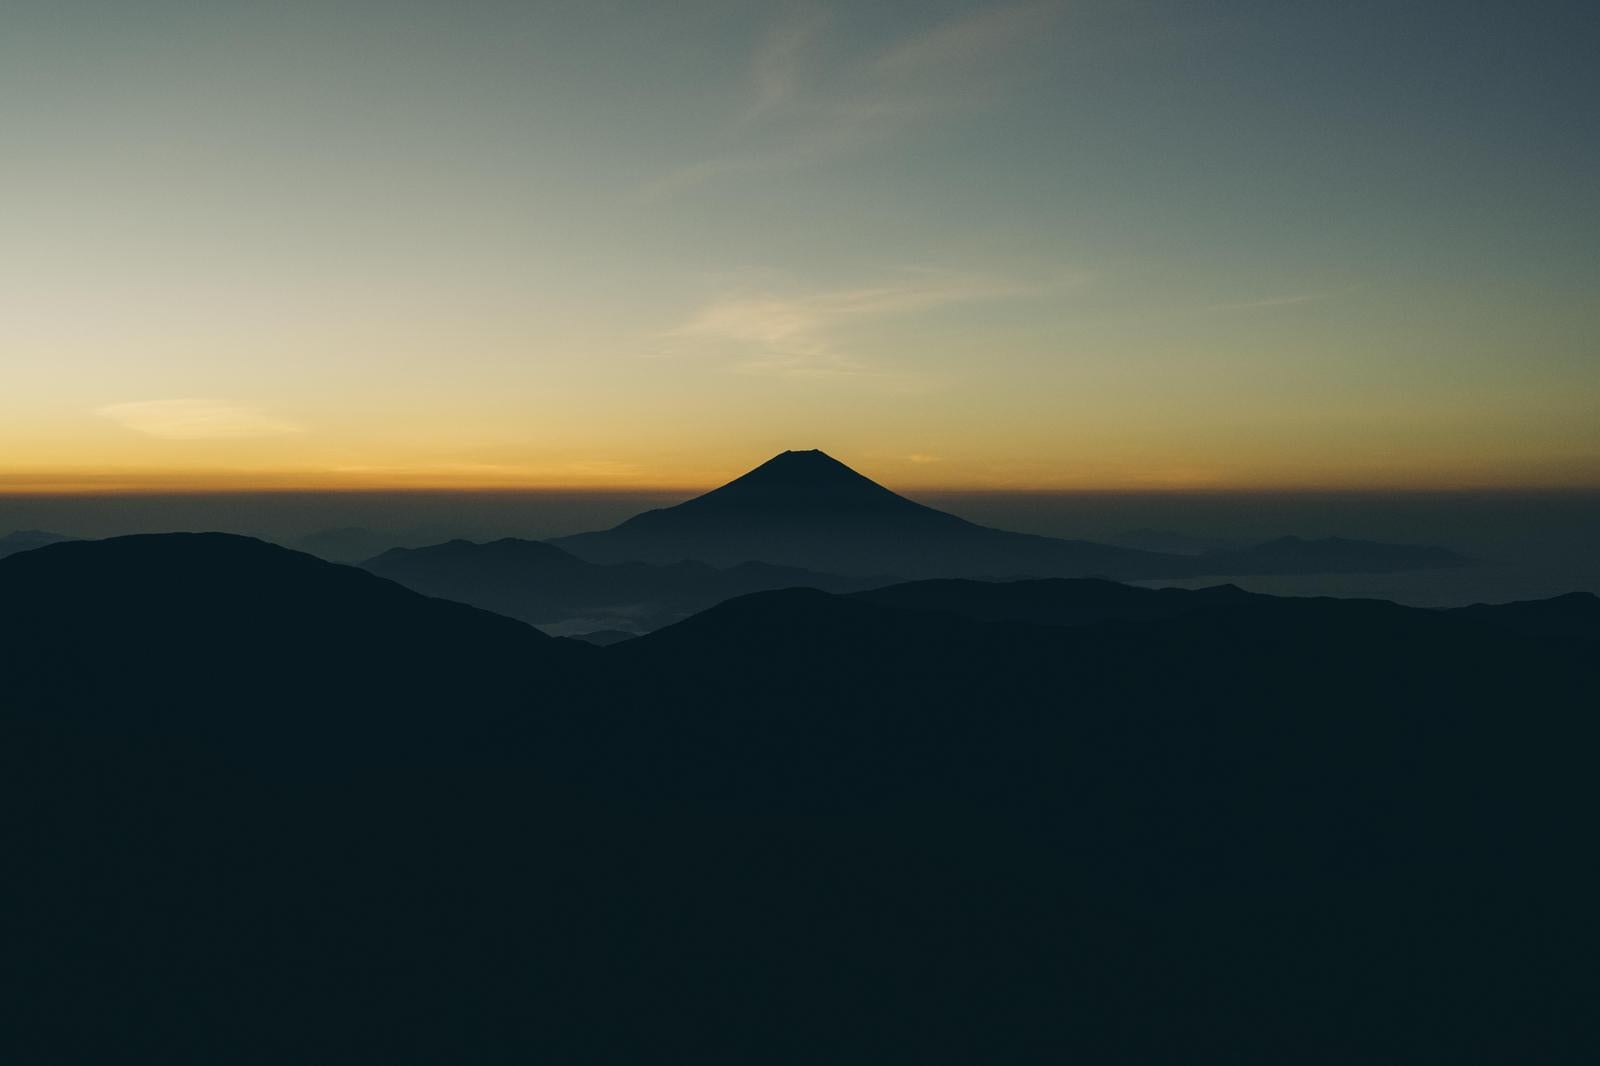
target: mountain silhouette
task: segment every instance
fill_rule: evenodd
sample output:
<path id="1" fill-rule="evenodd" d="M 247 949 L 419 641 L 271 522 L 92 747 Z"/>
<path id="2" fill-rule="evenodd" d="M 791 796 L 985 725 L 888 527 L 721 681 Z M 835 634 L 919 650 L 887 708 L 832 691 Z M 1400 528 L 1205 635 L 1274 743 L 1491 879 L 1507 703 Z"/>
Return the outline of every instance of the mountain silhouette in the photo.
<path id="1" fill-rule="evenodd" d="M 363 568 L 423 593 L 471 604 L 534 624 L 559 626 L 565 633 L 617 629 L 638 632 L 654 629 L 733 597 L 767 589 L 807 587 L 843 592 L 889 583 L 891 578 L 849 578 L 760 563 L 747 563 L 720 569 L 696 561 L 659 565 L 640 563 L 595 564 L 547 543 L 507 538 L 482 544 L 459 540 L 419 549 L 393 549 L 362 564 Z"/>
<path id="2" fill-rule="evenodd" d="M 1160 579 L 1218 574 L 1299 573 L 1453 565 L 1463 561 L 1445 549 L 1407 549 L 1342 540 L 1302 541 L 1292 538 L 1259 547 L 1199 556 L 1158 552 L 992 529 L 908 500 L 869 480 L 821 451 L 786 451 L 728 484 L 676 506 L 644 512 L 609 530 L 557 538 L 550 542 L 589 561 L 671 563 L 697 559 L 720 567 L 753 560 L 844 575 L 898 574 L 904 577 L 1107 577 L 1125 579 Z"/>
<path id="3" fill-rule="evenodd" d="M 906 576 L 998 576 L 1045 572 L 1132 574 L 1151 577 L 1187 573 L 1182 561 L 1151 553 L 990 529 L 901 497 L 819 451 L 786 451 L 726 485 L 676 506 L 645 512 L 608 531 L 557 538 L 551 542 L 587 559 L 610 562 L 636 560 L 657 563 L 697 560 L 723 566 L 752 560 L 851 575 L 894 573 Z"/>
<path id="4" fill-rule="evenodd" d="M 74 540 L 75 538 L 49 532 L 36 530 L 14 531 L 0 537 L 0 558 L 21 552 L 30 550 L 50 544 Z"/>
<path id="5" fill-rule="evenodd" d="M 1594 596 L 1436 612 L 1378 602 L 1127 588 L 1106 581 L 928 581 L 839 595 L 808 588 L 754 592 L 610 648 L 542 636 L 527 625 L 248 538 L 187 533 L 48 546 L 0 561 L 0 850 L 14 872 L 2 886 L 0 976 L 11 991 L 0 1051 L 6 1062 L 574 1062 L 1173 1063 L 1587 1061 L 1593 1046 L 1586 978 L 1600 937 L 1593 919 L 1594 693 L 1600 638 Z"/>
<path id="6" fill-rule="evenodd" d="M 681 514 L 747 514 L 763 512 L 794 518 L 817 512 L 914 515 L 925 520 L 948 520 L 949 516 L 906 499 L 863 476 L 819 450 L 786 451 L 740 477 L 673 510 Z"/>

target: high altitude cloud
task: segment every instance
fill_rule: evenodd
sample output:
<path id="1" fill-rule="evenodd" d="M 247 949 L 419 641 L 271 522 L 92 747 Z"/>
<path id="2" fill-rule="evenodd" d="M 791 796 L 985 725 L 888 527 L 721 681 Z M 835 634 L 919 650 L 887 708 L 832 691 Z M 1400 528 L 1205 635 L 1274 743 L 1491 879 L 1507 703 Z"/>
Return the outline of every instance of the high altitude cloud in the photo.
<path id="1" fill-rule="evenodd" d="M 1237 311 L 1275 308 L 1327 301 L 1341 297 L 1357 290 L 1361 286 L 1352 286 L 1336 290 L 1310 292 L 1233 302 L 1211 304 L 1209 310 L 1222 311 Z"/>
<path id="2" fill-rule="evenodd" d="M 304 432 L 301 426 L 250 409 L 207 399 L 184 398 L 114 404 L 99 408 L 96 413 L 134 431 L 157 438 L 181 440 L 232 439 L 281 436 Z"/>
<path id="3" fill-rule="evenodd" d="M 723 176 L 798 167 L 859 149 L 915 126 L 971 112 L 991 102 L 1023 49 L 1040 41 L 1061 10 L 1058 3 L 1031 3 L 987 9 L 953 18 L 866 57 L 830 63 L 824 47 L 829 41 L 827 18 L 812 11 L 777 25 L 753 56 L 746 100 L 723 139 L 723 148 L 656 178 L 642 190 L 646 198 L 669 197 Z"/>

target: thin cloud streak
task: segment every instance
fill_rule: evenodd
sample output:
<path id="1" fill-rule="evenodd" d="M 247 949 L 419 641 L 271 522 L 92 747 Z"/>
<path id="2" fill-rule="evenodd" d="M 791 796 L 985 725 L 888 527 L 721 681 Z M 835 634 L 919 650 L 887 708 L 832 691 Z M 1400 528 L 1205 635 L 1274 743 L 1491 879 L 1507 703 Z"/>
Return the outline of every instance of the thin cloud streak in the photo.
<path id="1" fill-rule="evenodd" d="M 133 431 L 155 438 L 177 440 L 205 440 L 274 437 L 304 433 L 304 427 L 253 410 L 210 399 L 183 398 L 113 404 L 98 408 L 95 413 Z"/>
<path id="2" fill-rule="evenodd" d="M 1248 310 L 1292 306 L 1325 301 L 1338 298 L 1358 290 L 1362 286 L 1352 286 L 1340 290 L 1321 292 L 1305 293 L 1247 301 L 1210 304 L 1207 309 L 1214 311 L 1225 311 Z"/>
<path id="3" fill-rule="evenodd" d="M 984 10 L 947 21 L 921 34 L 898 43 L 880 55 L 871 65 L 874 72 L 884 78 L 931 75 L 940 76 L 954 68 L 990 62 L 1045 30 L 1059 13 L 1062 5 L 1053 3 L 1028 3 Z"/>
<path id="4" fill-rule="evenodd" d="M 869 57 L 826 69 L 816 54 L 827 20 L 815 12 L 788 20 L 774 29 L 752 59 L 748 102 L 732 124 L 729 150 L 681 166 L 643 185 L 638 197 L 646 202 L 666 199 L 726 176 L 794 169 L 858 150 L 917 125 L 949 119 L 985 107 L 996 93 L 995 78 L 1006 76 L 1017 53 L 1041 37 L 1061 11 L 1060 3 L 1032 3 L 987 10 L 954 18 Z"/>
<path id="5" fill-rule="evenodd" d="M 752 59 L 750 79 L 754 98 L 739 119 L 738 125 L 750 124 L 766 116 L 784 110 L 801 92 L 808 53 L 823 32 L 828 20 L 824 13 L 814 9 L 794 14 L 773 30 Z"/>

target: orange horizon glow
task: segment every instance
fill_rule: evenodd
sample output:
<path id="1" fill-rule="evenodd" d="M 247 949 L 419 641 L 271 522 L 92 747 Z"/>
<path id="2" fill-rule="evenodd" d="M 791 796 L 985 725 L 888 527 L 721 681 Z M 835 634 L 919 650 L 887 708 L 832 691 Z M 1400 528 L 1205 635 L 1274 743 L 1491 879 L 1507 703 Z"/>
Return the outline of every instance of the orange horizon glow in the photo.
<path id="1" fill-rule="evenodd" d="M 562 474 L 535 467 L 420 468 L 375 470 L 351 469 L 59 468 L 24 471 L 0 469 L 0 497 L 191 495 L 302 493 L 355 494 L 407 493 L 633 495 L 692 496 L 719 487 L 771 457 L 754 453 L 742 464 L 630 469 L 602 477 L 576 472 Z M 1157 470 L 1145 473 L 1110 470 L 1009 471 L 983 469 L 980 464 L 950 464 L 943 477 L 931 477 L 922 463 L 835 455 L 840 461 L 895 491 L 908 494 L 987 493 L 1116 494 L 1155 492 L 1180 494 L 1253 493 L 1600 491 L 1600 478 L 1561 477 L 1565 471 L 1477 468 L 1453 472 L 1356 469 L 1297 472 L 1253 471 Z"/>

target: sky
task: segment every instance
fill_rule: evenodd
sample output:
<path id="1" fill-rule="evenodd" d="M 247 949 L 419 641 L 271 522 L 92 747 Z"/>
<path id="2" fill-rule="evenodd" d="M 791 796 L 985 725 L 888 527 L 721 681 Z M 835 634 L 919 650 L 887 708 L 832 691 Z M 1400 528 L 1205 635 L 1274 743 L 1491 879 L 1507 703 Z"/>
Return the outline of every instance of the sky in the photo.
<path id="1" fill-rule="evenodd" d="M 1156 490 L 1557 488 L 1600 485 L 1600 81 L 1581 5 L 1433 3 L 920 3 L 310 2 L 0 0 L 0 494 L 205 491 L 708 487 L 786 448 L 821 448 L 899 489 Z"/>

